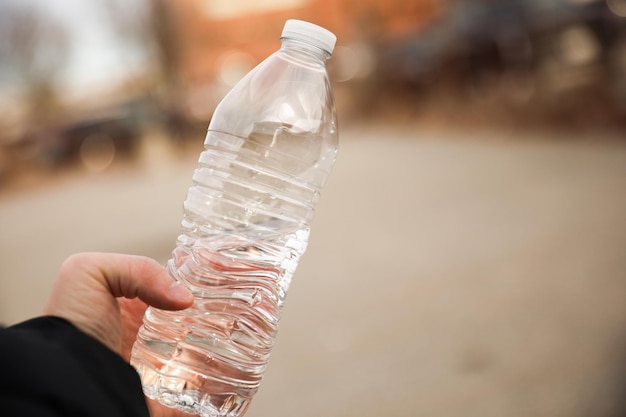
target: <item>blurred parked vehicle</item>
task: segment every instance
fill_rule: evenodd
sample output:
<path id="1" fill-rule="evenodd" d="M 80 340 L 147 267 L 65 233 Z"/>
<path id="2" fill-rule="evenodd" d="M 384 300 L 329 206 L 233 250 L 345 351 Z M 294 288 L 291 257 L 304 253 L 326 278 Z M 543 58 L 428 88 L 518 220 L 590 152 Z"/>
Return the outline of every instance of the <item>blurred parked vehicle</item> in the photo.
<path id="1" fill-rule="evenodd" d="M 116 158 L 125 158 L 129 159 L 135 157 L 138 150 L 141 133 L 140 125 L 132 115 L 119 109 L 115 109 L 86 117 L 35 130 L 28 130 L 19 137 L 4 146 L 3 153 L 12 161 L 11 168 L 21 167 L 56 169 L 64 166 L 80 164 L 89 165 L 91 161 L 96 160 L 103 161 L 98 164 L 104 169 Z M 108 162 L 103 166 L 104 160 Z"/>
<path id="2" fill-rule="evenodd" d="M 441 83 L 450 83 L 461 91 L 488 94 L 494 83 L 507 80 L 509 96 L 525 101 L 533 94 L 554 94 L 591 85 L 610 91 L 611 98 L 618 107 L 626 108 L 626 3 L 622 0 L 505 0 L 499 1 L 453 1 L 442 17 L 404 39 L 380 42 L 380 75 L 389 82 L 412 86 L 425 90 Z"/>

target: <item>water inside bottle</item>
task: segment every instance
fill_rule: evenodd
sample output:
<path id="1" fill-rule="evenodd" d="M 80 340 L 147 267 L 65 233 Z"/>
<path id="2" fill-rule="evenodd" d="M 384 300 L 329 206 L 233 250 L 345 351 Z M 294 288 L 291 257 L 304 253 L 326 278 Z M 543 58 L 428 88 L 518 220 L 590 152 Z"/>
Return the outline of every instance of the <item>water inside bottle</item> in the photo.
<path id="1" fill-rule="evenodd" d="M 293 274 L 308 242 L 309 224 L 323 182 L 334 161 L 336 149 L 317 134 L 302 131 L 299 127 L 275 122 L 256 123 L 247 138 L 210 129 L 184 205 L 182 232 L 167 267 L 170 274 L 194 293 L 195 303 L 188 309 L 178 312 L 148 309 L 134 346 L 131 362 L 139 372 L 146 395 L 169 406 L 205 417 L 239 417 L 245 412 L 258 388 L 277 334 L 280 312 Z"/>
<path id="2" fill-rule="evenodd" d="M 133 364 L 140 374 L 146 395 L 169 406 L 205 417 L 236 417 L 244 413 L 258 388 L 277 332 L 281 306 L 299 258 L 305 252 L 309 229 L 293 229 L 294 225 L 273 219 L 267 229 L 275 232 L 265 235 L 225 235 L 220 239 L 196 240 L 193 245 L 178 247 L 168 265 L 169 272 L 192 290 L 197 300 L 192 307 L 180 312 L 169 312 L 153 309 L 148 310 L 133 351 Z"/>

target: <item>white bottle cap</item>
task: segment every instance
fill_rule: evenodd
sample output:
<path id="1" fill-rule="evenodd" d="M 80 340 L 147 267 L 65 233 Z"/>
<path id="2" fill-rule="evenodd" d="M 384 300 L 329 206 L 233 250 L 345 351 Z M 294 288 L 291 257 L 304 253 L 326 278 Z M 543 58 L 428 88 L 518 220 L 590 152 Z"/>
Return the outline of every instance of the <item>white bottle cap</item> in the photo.
<path id="1" fill-rule="evenodd" d="M 331 56 L 336 42 L 336 36 L 331 32 L 326 29 L 314 24 L 304 21 L 291 19 L 286 21 L 284 28 L 282 32 L 281 38 L 290 38 L 305 42 L 322 49 Z"/>

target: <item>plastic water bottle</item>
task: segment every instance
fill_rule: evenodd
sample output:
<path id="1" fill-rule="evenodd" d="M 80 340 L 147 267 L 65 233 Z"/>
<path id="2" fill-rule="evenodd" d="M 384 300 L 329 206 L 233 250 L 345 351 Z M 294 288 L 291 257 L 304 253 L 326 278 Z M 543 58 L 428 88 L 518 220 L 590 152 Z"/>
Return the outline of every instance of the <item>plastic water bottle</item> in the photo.
<path id="1" fill-rule="evenodd" d="M 146 395 L 168 406 L 205 417 L 242 416 L 258 388 L 276 337 L 281 311 L 292 276 L 307 246 L 310 223 L 323 186 L 335 161 L 337 150 L 337 127 L 333 96 L 325 65 L 333 50 L 336 38 L 331 32 L 307 22 L 288 19 L 281 35 L 282 47 L 246 75 L 226 96 L 215 110 L 184 205 L 182 231 L 167 267 L 170 274 L 194 293 L 196 302 L 185 311 L 171 312 L 148 308 L 132 352 L 131 363 L 139 372 Z"/>

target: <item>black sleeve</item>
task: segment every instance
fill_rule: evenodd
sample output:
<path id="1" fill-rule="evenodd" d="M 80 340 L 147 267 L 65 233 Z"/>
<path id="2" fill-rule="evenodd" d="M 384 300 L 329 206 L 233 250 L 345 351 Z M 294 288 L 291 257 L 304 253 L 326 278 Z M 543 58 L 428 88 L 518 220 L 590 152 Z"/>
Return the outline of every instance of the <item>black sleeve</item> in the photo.
<path id="1" fill-rule="evenodd" d="M 66 417 L 70 416 L 91 417 L 149 417 L 149 412 L 141 388 L 139 377 L 132 367 L 117 354 L 99 342 L 79 330 L 67 321 L 56 317 L 40 317 L 0 330 L 0 414 L 5 417 Z"/>

